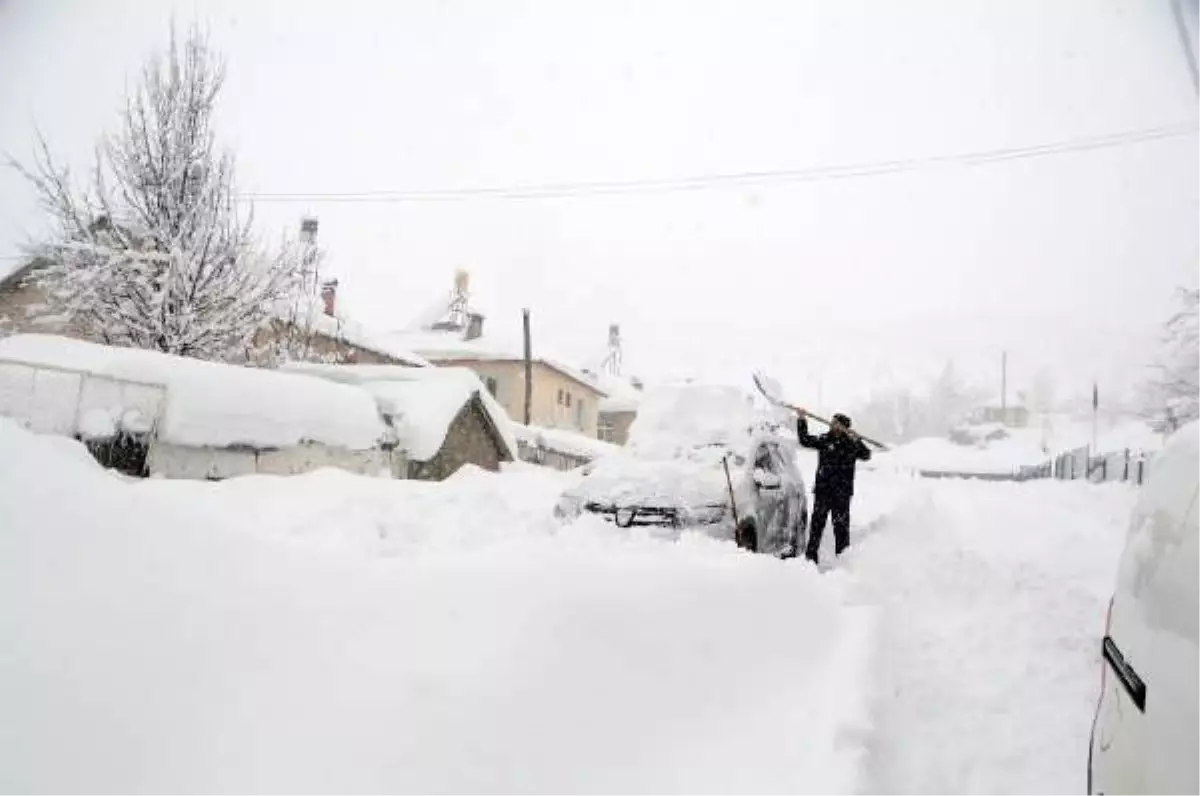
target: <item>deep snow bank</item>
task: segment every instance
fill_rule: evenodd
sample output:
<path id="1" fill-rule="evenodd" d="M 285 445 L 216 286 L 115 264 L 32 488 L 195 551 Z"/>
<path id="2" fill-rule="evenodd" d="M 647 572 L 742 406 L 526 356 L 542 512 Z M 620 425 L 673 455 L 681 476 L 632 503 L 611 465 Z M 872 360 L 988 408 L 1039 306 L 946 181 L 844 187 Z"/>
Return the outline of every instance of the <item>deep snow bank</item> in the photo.
<path id="1" fill-rule="evenodd" d="M 470 472 L 443 484 L 405 484 L 324 471 L 290 479 L 251 477 L 219 484 L 127 483 L 101 470 L 73 443 L 33 436 L 0 418 L 0 639 L 0 750 L 0 790 L 229 791 L 734 791 L 844 792 L 858 789 L 867 724 L 864 689 L 873 613 L 843 607 L 843 584 L 791 563 L 745 554 L 698 536 L 673 545 L 581 522 L 558 534 L 537 519 L 559 488 L 542 474 L 516 468 L 504 476 Z"/>
<path id="2" fill-rule="evenodd" d="M 870 789 L 882 792 L 969 793 L 1084 792 L 1088 735 L 1099 687 L 1101 635 L 1135 489 L 1125 484 L 1094 485 L 1078 482 L 988 483 L 950 480 L 924 482 L 851 551 L 845 566 L 861 600 L 882 606 L 881 620 L 879 702 Z"/>

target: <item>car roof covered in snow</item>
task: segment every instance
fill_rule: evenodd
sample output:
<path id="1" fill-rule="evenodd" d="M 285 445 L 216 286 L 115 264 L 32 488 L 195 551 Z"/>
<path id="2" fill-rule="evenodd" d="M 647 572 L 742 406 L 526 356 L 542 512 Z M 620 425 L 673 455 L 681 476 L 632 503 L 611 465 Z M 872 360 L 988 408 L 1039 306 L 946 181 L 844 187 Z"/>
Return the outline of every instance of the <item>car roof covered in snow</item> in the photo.
<path id="1" fill-rule="evenodd" d="M 630 428 L 628 446 L 639 456 L 653 458 L 673 458 L 679 450 L 708 445 L 742 445 L 755 429 L 760 427 L 770 419 L 755 403 L 754 397 L 745 390 L 730 385 L 691 383 L 653 386 L 647 389 L 640 403 L 637 416 Z"/>
<path id="2" fill-rule="evenodd" d="M 19 363 L 164 386 L 167 401 L 157 432 L 158 439 L 182 445 L 222 447 L 244 445 L 262 449 L 287 447 L 308 441 L 355 450 L 372 449 L 387 432 L 371 395 L 354 387 L 278 371 L 209 362 L 153 351 L 107 346 L 59 336 L 21 333 L 0 340 L 0 362 Z M 5 378 L 21 378 L 25 369 L 14 369 Z"/>
<path id="3" fill-rule="evenodd" d="M 412 368 L 386 365 L 335 365 L 293 363 L 283 366 L 284 370 L 318 377 L 341 383 L 357 385 L 371 394 L 385 413 L 393 416 L 400 445 L 413 460 L 428 461 L 440 451 L 456 416 L 474 397 L 478 399 L 497 433 L 503 449 L 513 461 L 517 459 L 517 441 L 507 414 L 486 389 L 474 372 L 467 368 L 453 367 Z"/>

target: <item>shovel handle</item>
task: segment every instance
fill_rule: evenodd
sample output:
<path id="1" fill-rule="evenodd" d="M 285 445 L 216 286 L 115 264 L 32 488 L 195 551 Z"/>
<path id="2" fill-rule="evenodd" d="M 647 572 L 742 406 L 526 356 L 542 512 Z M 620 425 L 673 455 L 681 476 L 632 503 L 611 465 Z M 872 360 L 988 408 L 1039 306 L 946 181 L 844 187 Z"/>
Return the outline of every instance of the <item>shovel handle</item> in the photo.
<path id="1" fill-rule="evenodd" d="M 869 443 L 881 450 L 887 451 L 887 446 L 871 438 L 858 433 L 858 437 L 865 442 Z M 833 425 L 831 421 L 819 415 L 814 414 L 806 410 L 803 410 L 806 417 L 809 417 L 830 427 Z M 780 402 L 783 406 L 797 413 L 801 412 L 801 408 L 791 404 Z"/>

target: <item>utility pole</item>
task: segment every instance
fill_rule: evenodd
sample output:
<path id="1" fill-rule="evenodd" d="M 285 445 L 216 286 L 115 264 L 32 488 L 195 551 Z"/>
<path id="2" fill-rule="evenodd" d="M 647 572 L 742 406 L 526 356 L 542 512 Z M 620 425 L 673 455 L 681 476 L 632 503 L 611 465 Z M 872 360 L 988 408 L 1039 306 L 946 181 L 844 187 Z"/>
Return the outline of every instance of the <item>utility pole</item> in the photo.
<path id="1" fill-rule="evenodd" d="M 524 396 L 523 417 L 524 425 L 528 426 L 531 422 L 532 376 L 532 359 L 530 317 L 530 309 L 522 309 L 523 324 L 524 386 Z"/>
<path id="2" fill-rule="evenodd" d="M 1092 405 L 1093 409 L 1092 426 L 1092 441 L 1091 445 L 1092 451 L 1092 455 L 1098 454 L 1097 441 L 1098 419 L 1098 406 L 1099 402 L 1098 393 L 1098 382 L 1094 380 L 1093 387 L 1093 396 Z"/>
<path id="3" fill-rule="evenodd" d="M 1007 426 L 1007 352 L 1002 350 L 1001 377 L 1001 414 L 1002 422 Z"/>

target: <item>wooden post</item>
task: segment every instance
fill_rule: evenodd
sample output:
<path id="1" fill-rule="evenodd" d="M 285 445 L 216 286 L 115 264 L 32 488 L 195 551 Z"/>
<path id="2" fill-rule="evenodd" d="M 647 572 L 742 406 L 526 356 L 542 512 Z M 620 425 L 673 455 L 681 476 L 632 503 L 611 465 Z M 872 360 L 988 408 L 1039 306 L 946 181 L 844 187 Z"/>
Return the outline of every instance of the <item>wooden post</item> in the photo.
<path id="1" fill-rule="evenodd" d="M 1124 468 L 1122 480 L 1126 482 L 1129 480 L 1130 449 L 1126 448 L 1124 452 Z"/>
<path id="2" fill-rule="evenodd" d="M 524 365 L 524 395 L 523 418 L 524 425 L 529 426 L 531 422 L 532 380 L 532 359 L 530 317 L 530 309 L 522 309 L 523 321 Z"/>

